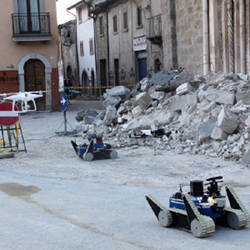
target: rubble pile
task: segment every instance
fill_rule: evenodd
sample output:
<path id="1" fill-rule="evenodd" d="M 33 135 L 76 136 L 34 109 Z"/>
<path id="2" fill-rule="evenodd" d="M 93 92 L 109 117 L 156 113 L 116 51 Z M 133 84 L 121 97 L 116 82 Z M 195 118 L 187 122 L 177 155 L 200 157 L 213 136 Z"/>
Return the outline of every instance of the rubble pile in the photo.
<path id="1" fill-rule="evenodd" d="M 115 147 L 146 146 L 153 146 L 155 150 L 174 150 L 178 153 L 205 154 L 213 157 L 217 157 L 250 163 L 250 152 L 248 145 L 250 134 L 250 82 L 247 75 L 239 74 L 212 73 L 206 76 L 192 76 L 183 68 L 176 70 L 171 70 L 167 72 L 160 72 L 156 74 L 150 79 L 146 78 L 139 82 L 134 89 L 130 90 L 123 86 L 116 87 L 106 91 L 104 95 L 104 104 L 107 112 L 95 115 L 91 112 L 92 117 L 85 111 L 82 121 L 87 121 L 92 127 L 99 132 L 102 131 L 106 140 L 110 139 Z"/>

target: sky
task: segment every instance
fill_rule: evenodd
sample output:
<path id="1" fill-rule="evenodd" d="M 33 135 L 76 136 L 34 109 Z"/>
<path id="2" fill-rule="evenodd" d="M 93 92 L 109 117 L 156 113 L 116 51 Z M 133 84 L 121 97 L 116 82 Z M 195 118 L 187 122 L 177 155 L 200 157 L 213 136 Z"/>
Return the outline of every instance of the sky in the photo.
<path id="1" fill-rule="evenodd" d="M 80 1 L 78 0 L 57 0 L 56 4 L 57 8 L 57 23 L 60 24 L 67 22 L 67 21 L 75 19 L 73 15 L 69 14 L 66 10 L 69 6 L 71 6 L 76 3 Z M 73 10 L 69 11 L 74 13 L 74 11 Z"/>

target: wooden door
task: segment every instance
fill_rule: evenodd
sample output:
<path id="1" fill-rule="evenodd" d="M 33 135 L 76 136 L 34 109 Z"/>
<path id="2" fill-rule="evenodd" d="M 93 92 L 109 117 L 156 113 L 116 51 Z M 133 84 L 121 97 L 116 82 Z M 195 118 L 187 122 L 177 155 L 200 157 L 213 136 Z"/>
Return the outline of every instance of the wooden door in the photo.
<path id="1" fill-rule="evenodd" d="M 31 59 L 26 62 L 24 66 L 25 86 L 25 91 L 44 91 L 46 90 L 45 83 L 45 67 L 43 63 L 39 60 L 35 59 Z M 38 110 L 44 110 L 45 108 L 45 94 L 47 93 L 43 93 L 44 98 L 39 98 L 35 100 L 37 105 Z"/>

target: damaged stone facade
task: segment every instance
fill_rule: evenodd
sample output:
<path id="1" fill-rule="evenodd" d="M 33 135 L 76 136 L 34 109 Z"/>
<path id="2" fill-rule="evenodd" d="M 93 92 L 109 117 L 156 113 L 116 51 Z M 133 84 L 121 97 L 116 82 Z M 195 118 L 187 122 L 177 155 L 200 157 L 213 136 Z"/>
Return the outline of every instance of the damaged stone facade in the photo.
<path id="1" fill-rule="evenodd" d="M 76 22 L 77 21 L 73 20 L 58 26 L 61 40 L 61 50 L 64 68 L 64 83 L 66 87 L 75 86 L 79 86 L 78 62 L 77 47 Z"/>
<path id="2" fill-rule="evenodd" d="M 121 84 L 131 83 L 133 84 L 140 80 L 141 60 L 145 58 L 146 71 L 147 77 L 160 70 L 167 70 L 180 67 L 186 68 L 190 72 L 194 74 L 206 74 L 210 72 L 220 72 L 250 74 L 250 27 L 249 23 L 250 17 L 250 4 L 248 0 L 201 0 L 162 0 L 152 1 L 148 0 L 124 1 L 110 1 L 103 1 L 96 5 L 96 19 L 95 19 L 97 43 L 97 57 L 98 75 L 100 83 L 105 86 L 109 85 L 114 86 Z M 127 15 L 127 26 L 124 30 L 124 15 Z M 142 24 L 137 26 L 138 18 L 141 19 Z M 135 48 L 135 44 L 141 43 L 141 46 Z M 141 13 L 141 18 L 138 17 L 138 13 Z M 145 36 L 145 43 L 142 42 Z M 102 27 L 101 34 L 99 28 Z"/>

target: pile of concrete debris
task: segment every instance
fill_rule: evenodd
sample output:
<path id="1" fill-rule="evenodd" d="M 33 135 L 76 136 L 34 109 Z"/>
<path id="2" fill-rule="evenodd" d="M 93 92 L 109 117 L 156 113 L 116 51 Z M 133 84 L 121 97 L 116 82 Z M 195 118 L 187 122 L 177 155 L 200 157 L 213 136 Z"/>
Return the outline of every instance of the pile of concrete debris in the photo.
<path id="1" fill-rule="evenodd" d="M 111 140 L 114 147 L 145 146 L 153 146 L 155 150 L 174 150 L 179 153 L 205 154 L 214 157 L 219 157 L 239 161 L 243 160 L 246 164 L 250 163 L 250 150 L 248 146 L 250 135 L 250 82 L 247 75 L 239 74 L 212 73 L 207 76 L 193 76 L 184 69 L 180 69 L 157 73 L 150 79 L 145 78 L 137 84 L 135 88 L 131 90 L 123 86 L 119 86 L 105 91 L 103 104 L 106 108 L 106 111 L 99 113 L 89 110 L 78 113 L 76 119 L 81 123 L 81 129 L 85 132 L 91 129 L 99 132 L 103 132 L 106 140 Z"/>

